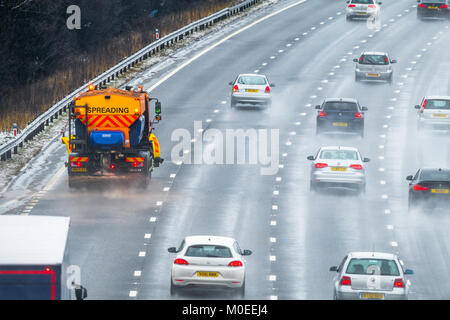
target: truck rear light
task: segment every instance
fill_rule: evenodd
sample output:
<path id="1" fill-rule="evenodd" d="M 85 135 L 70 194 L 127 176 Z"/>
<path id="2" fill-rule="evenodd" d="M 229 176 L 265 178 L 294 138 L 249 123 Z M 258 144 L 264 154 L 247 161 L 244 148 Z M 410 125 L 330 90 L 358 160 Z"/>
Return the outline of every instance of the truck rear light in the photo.
<path id="1" fill-rule="evenodd" d="M 357 170 L 362 170 L 363 166 L 362 168 L 362 165 L 358 164 L 351 164 L 350 167 Z"/>
<path id="2" fill-rule="evenodd" d="M 319 112 L 319 117 L 323 118 L 324 117 L 326 116 L 326 112 L 322 111 Z"/>
<path id="3" fill-rule="evenodd" d="M 82 167 L 82 162 L 78 161 L 71 161 L 70 164 L 71 167 L 78 167 L 78 168 Z"/>
<path id="4" fill-rule="evenodd" d="M 266 86 L 265 91 L 265 93 L 269 94 L 271 91 L 269 86 Z"/>
<path id="5" fill-rule="evenodd" d="M 316 163 L 315 166 L 317 168 L 324 168 L 328 166 L 328 164 L 324 163 Z"/>
<path id="6" fill-rule="evenodd" d="M 233 88 L 233 92 L 238 92 L 239 90 L 239 88 L 236 84 Z"/>
<path id="7" fill-rule="evenodd" d="M 349 4 L 349 6 L 347 7 L 352 8 L 357 6 L 354 4 Z"/>
<path id="8" fill-rule="evenodd" d="M 394 280 L 394 287 L 400 288 L 404 288 L 405 287 L 404 282 L 402 278 L 398 278 Z"/>
<path id="9" fill-rule="evenodd" d="M 229 267 L 239 267 L 243 266 L 242 262 L 238 260 L 234 261 L 233 261 L 228 264 Z"/>
<path id="10" fill-rule="evenodd" d="M 428 189 L 428 187 L 423 186 L 419 184 L 416 184 L 413 186 L 413 190 L 418 191 L 427 191 Z"/>
<path id="11" fill-rule="evenodd" d="M 362 118 L 362 116 L 361 112 L 356 112 L 355 114 L 355 118 Z"/>
<path id="12" fill-rule="evenodd" d="M 133 168 L 144 167 L 144 162 L 140 162 L 135 161 L 134 163 L 133 161 L 133 165 L 132 163 Z"/>
<path id="13" fill-rule="evenodd" d="M 174 260 L 174 264 L 184 265 L 188 265 L 188 262 L 186 260 L 179 258 L 178 258 Z"/>
<path id="14" fill-rule="evenodd" d="M 448 5 L 446 4 L 442 5 L 440 5 L 439 8 L 443 8 L 444 9 L 448 8 Z"/>
<path id="15" fill-rule="evenodd" d="M 344 276 L 341 278 L 340 285 L 345 286 L 351 286 L 351 278 L 347 276 Z"/>

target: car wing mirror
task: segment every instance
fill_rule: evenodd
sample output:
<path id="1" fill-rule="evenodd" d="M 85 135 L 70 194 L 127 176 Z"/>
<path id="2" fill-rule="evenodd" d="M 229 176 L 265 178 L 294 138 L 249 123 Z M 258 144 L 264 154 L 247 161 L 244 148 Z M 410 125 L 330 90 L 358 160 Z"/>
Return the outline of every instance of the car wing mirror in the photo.
<path id="1" fill-rule="evenodd" d="M 368 108 L 366 107 L 362 107 L 361 110 L 364 111 L 368 111 Z"/>
<path id="2" fill-rule="evenodd" d="M 412 181 L 413 180 L 413 176 L 411 175 L 410 175 L 406 177 L 407 182 L 408 181 Z"/>
<path id="3" fill-rule="evenodd" d="M 420 109 L 420 105 L 415 105 L 414 108 L 416 109 Z"/>
<path id="4" fill-rule="evenodd" d="M 321 109 L 321 105 L 317 105 L 316 104 L 315 109 Z"/>
<path id="5" fill-rule="evenodd" d="M 397 60 L 394 59 L 392 60 L 391 61 L 392 64 L 397 63 Z"/>
<path id="6" fill-rule="evenodd" d="M 311 155 L 312 156 L 308 156 L 307 159 L 308 160 L 315 160 L 315 157 Z"/>
<path id="7" fill-rule="evenodd" d="M 331 266 L 329 269 L 329 271 L 337 272 L 338 268 L 337 266 Z"/>
<path id="8" fill-rule="evenodd" d="M 168 247 L 168 252 L 173 253 L 177 253 L 177 249 L 174 247 L 170 247 L 169 249 Z"/>
<path id="9" fill-rule="evenodd" d="M 233 82 L 232 82 L 227 83 L 231 86 L 235 83 Z"/>
<path id="10" fill-rule="evenodd" d="M 370 162 L 370 158 L 365 158 L 364 157 L 363 162 Z"/>
<path id="11" fill-rule="evenodd" d="M 413 275 L 414 273 L 414 271 L 410 269 L 406 269 L 404 272 L 405 275 Z"/>
<path id="12" fill-rule="evenodd" d="M 75 290 L 74 288 L 75 294 L 75 296 L 76 300 L 83 300 L 87 298 L 87 289 L 80 285 L 75 285 Z"/>
<path id="13" fill-rule="evenodd" d="M 276 87 L 277 86 L 273 83 L 269 85 L 272 87 Z"/>
<path id="14" fill-rule="evenodd" d="M 359 59 L 355 58 L 354 57 L 353 62 L 358 62 L 358 60 Z"/>
<path id="15" fill-rule="evenodd" d="M 244 256 L 248 256 L 252 254 L 252 251 L 247 249 L 245 249 L 242 254 Z"/>

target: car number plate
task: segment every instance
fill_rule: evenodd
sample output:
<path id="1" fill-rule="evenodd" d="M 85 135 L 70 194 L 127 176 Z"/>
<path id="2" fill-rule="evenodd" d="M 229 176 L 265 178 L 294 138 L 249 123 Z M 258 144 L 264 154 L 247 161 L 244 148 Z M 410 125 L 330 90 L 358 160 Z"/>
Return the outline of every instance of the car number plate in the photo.
<path id="1" fill-rule="evenodd" d="M 436 6 L 428 6 L 428 9 L 438 9 L 438 7 Z"/>
<path id="2" fill-rule="evenodd" d="M 246 89 L 246 92 L 256 93 L 260 90 L 257 89 Z"/>
<path id="3" fill-rule="evenodd" d="M 348 123 L 344 122 L 333 122 L 333 126 L 342 127 L 347 127 L 348 125 Z"/>
<path id="4" fill-rule="evenodd" d="M 384 294 L 382 293 L 362 293 L 362 298 L 365 299 L 384 299 Z"/>
<path id="5" fill-rule="evenodd" d="M 449 194 L 450 190 L 449 192 L 449 189 L 431 189 L 431 192 L 434 193 L 445 194 Z"/>
<path id="6" fill-rule="evenodd" d="M 330 167 L 331 171 L 347 171 L 347 168 L 345 167 Z"/>
<path id="7" fill-rule="evenodd" d="M 447 118 L 447 115 L 445 114 L 432 114 L 433 117 Z"/>
<path id="8" fill-rule="evenodd" d="M 378 77 L 381 76 L 377 73 L 367 73 L 367 76 L 372 77 Z"/>
<path id="9" fill-rule="evenodd" d="M 87 172 L 87 168 L 72 168 L 72 170 L 70 171 L 75 172 Z"/>
<path id="10" fill-rule="evenodd" d="M 361 11 L 356 13 L 360 14 L 358 15 L 366 15 L 367 12 Z"/>
<path id="11" fill-rule="evenodd" d="M 197 271 L 197 276 L 200 277 L 218 277 L 220 273 L 216 272 L 200 271 L 198 273 Z"/>

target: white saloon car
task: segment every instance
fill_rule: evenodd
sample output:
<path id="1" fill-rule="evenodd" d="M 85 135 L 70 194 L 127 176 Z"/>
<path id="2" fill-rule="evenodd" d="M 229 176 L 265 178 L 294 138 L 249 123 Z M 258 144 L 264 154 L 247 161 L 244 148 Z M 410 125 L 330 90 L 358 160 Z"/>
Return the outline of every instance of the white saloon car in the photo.
<path id="1" fill-rule="evenodd" d="M 235 239 L 227 237 L 211 236 L 188 236 L 182 242 L 179 248 L 172 247 L 168 249 L 169 252 L 177 254 L 172 267 L 170 291 L 172 295 L 176 294 L 179 288 L 196 285 L 207 286 L 235 288 L 243 298 L 245 291 L 245 279 L 246 261 L 243 257 L 252 253 L 250 250 L 241 250 L 238 243 Z"/>
<path id="2" fill-rule="evenodd" d="M 257 74 L 240 74 L 234 81 L 229 83 L 230 86 L 232 86 L 231 99 L 231 108 L 235 108 L 237 104 L 254 105 L 270 107 L 272 103 L 271 87 L 275 87 L 275 85 L 269 83 L 269 81 L 265 75 Z"/>

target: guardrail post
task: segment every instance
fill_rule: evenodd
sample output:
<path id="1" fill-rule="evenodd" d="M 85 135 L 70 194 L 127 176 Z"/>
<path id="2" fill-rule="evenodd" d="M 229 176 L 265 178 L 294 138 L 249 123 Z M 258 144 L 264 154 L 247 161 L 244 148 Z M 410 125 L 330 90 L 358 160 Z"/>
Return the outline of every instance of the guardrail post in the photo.
<path id="1" fill-rule="evenodd" d="M 48 126 L 49 126 L 49 120 L 48 118 L 45 122 L 45 125 Z"/>
<path id="2" fill-rule="evenodd" d="M 6 153 L 6 158 L 9 159 L 12 157 L 11 152 L 11 150 L 8 150 Z"/>
<path id="3" fill-rule="evenodd" d="M 14 146 L 13 150 L 13 154 L 17 154 L 18 152 L 18 147 L 16 146 Z"/>
<path id="4" fill-rule="evenodd" d="M 4 153 L 2 154 L 1 155 L 1 161 L 6 161 L 6 154 Z"/>

